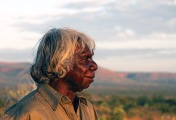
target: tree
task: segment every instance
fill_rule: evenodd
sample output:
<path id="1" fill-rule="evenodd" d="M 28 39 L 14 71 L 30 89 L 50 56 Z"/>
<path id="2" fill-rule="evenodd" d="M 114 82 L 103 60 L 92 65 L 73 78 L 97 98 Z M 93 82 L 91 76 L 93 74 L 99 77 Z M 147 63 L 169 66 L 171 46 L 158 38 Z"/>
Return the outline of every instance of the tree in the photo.
<path id="1" fill-rule="evenodd" d="M 111 120 L 126 120 L 126 113 L 122 107 L 123 106 L 118 106 L 114 108 L 112 114 Z"/>

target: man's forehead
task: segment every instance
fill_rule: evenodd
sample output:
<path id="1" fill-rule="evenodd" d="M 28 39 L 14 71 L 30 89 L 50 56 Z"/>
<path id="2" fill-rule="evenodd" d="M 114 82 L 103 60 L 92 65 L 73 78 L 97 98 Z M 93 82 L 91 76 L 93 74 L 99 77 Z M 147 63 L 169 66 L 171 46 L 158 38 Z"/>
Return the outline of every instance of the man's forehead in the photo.
<path id="1" fill-rule="evenodd" d="M 92 52 L 91 53 L 94 51 L 90 51 L 89 47 L 88 49 L 88 46 L 83 47 L 85 48 L 81 47 L 77 47 L 75 51 L 76 54 L 84 54 L 88 52 Z"/>

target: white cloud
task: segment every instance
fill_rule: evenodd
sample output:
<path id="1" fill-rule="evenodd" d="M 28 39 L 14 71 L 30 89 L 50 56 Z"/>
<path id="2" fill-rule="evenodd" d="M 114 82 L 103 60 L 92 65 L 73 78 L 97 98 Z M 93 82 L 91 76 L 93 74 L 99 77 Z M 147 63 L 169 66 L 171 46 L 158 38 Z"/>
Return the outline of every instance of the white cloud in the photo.
<path id="1" fill-rule="evenodd" d="M 161 54 L 170 55 L 174 55 L 175 54 L 176 56 L 176 50 L 161 50 L 157 53 Z"/>
<path id="2" fill-rule="evenodd" d="M 176 27 L 176 18 L 173 18 L 168 21 L 168 25 L 172 27 Z"/>
<path id="3" fill-rule="evenodd" d="M 130 6 L 133 6 L 138 4 L 138 1 L 136 0 L 124 0 L 126 1 L 122 0 L 112 0 L 114 1 L 110 1 L 114 4 L 115 4 L 117 10 L 121 11 L 125 11 L 129 9 Z"/>
<path id="4" fill-rule="evenodd" d="M 115 49 L 175 49 L 176 47 L 176 35 L 174 34 L 158 33 L 152 33 L 151 35 L 145 36 L 140 37 L 130 38 L 124 41 L 120 36 L 118 39 L 118 37 L 113 41 L 100 41 L 96 42 L 98 48 Z"/>
<path id="5" fill-rule="evenodd" d="M 172 5 L 176 5 L 176 0 L 156 0 L 159 2 L 163 4 Z"/>
<path id="6" fill-rule="evenodd" d="M 152 34 L 148 35 L 149 39 L 163 40 L 165 40 L 169 42 L 170 41 L 175 41 L 176 44 L 176 34 L 172 33 L 168 33 L 158 32 L 153 32 L 155 33 L 150 33 Z"/>
<path id="7" fill-rule="evenodd" d="M 97 48 L 109 49 L 109 52 L 102 52 L 102 56 L 108 56 L 107 59 L 100 60 L 101 65 L 105 65 L 109 68 L 118 69 L 119 65 L 122 70 L 135 70 L 135 65 L 139 62 L 141 63 L 136 69 L 145 69 L 149 70 L 148 64 L 156 67 L 152 70 L 168 68 L 173 69 L 172 64 L 175 68 L 175 57 L 176 41 L 176 30 L 174 27 L 176 26 L 175 7 L 176 0 L 83 0 L 61 0 L 63 1 L 54 0 L 50 1 L 46 0 L 29 1 L 19 0 L 11 1 L 13 0 L 6 0 L 1 2 L 0 7 L 0 32 L 1 30 L 0 39 L 0 49 L 17 49 L 22 51 L 27 48 L 33 48 L 36 44 L 41 36 L 41 32 L 48 30 L 48 28 L 58 26 L 58 27 L 67 26 L 75 28 L 90 34 L 96 40 Z M 150 62 L 145 61 L 140 55 L 145 54 Z M 119 55 L 124 59 L 116 58 L 112 58 Z M 162 65 L 155 66 L 154 63 L 161 63 Z M 169 57 L 171 59 L 164 61 L 165 57 Z M 16 58 L 18 58 L 20 54 L 24 56 L 20 51 Z M 115 55 L 110 51 L 117 52 Z M 109 63 L 113 63 L 110 68 Z M 151 58 L 156 55 L 156 58 Z M 117 64 L 117 61 L 122 62 Z M 109 57 L 109 53 L 112 55 Z M 155 59 L 161 57 L 161 59 Z M 15 52 L 14 57 L 15 59 Z"/>
<path id="8" fill-rule="evenodd" d="M 130 37 L 134 37 L 136 35 L 135 31 L 129 28 L 123 28 L 119 26 L 116 26 L 115 29 L 116 33 L 116 37 L 119 39 L 128 39 Z"/>
<path id="9" fill-rule="evenodd" d="M 58 1 L 56 0 L 52 0 L 52 2 L 45 0 L 46 1 L 41 0 L 33 1 L 15 0 L 16 1 L 7 0 L 5 1 L 0 5 L 0 9 L 2 10 L 0 13 L 4 13 L 15 17 L 16 16 L 33 16 L 38 15 L 42 13 L 50 13 L 54 12 L 55 8 L 56 4 L 57 6 Z M 60 1 L 59 4 L 61 5 L 63 5 L 67 2 L 64 2 Z"/>
<path id="10" fill-rule="evenodd" d="M 86 7 L 88 8 L 83 8 L 82 11 L 79 12 L 84 12 L 91 13 L 100 11 L 102 8 L 100 7 L 95 7 L 97 8 L 93 7 Z"/>
<path id="11" fill-rule="evenodd" d="M 3 27 L 2 25 L 0 28 L 1 33 L 0 38 L 0 49 L 5 49 L 9 48 L 9 49 L 13 48 L 18 49 L 25 49 L 30 47 L 34 47 L 37 42 L 41 36 L 40 34 L 31 32 L 19 32 L 19 30 L 13 27 L 11 27 L 7 25 L 6 24 L 7 24 L 9 23 L 7 22 L 3 22 L 6 23 Z M 29 39 L 26 39 L 27 38 Z"/>
<path id="12" fill-rule="evenodd" d="M 154 40 L 146 39 L 144 40 L 138 40 L 122 41 L 116 41 L 112 42 L 114 41 L 107 42 L 109 41 L 105 42 L 97 42 L 96 45 L 97 43 L 97 48 L 113 49 L 172 49 L 176 48 L 176 41 L 170 40 L 164 41 L 158 40 Z"/>

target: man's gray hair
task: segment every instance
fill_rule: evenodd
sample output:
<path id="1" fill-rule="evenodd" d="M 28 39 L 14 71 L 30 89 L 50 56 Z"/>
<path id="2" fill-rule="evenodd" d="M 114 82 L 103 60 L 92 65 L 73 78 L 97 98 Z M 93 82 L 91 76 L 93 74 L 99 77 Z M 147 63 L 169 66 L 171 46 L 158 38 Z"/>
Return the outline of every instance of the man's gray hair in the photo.
<path id="1" fill-rule="evenodd" d="M 73 29 L 66 28 L 58 29 L 54 28 L 50 30 L 42 37 L 42 38 L 39 44 L 37 52 L 36 57 L 30 71 L 30 73 L 32 77 L 37 84 L 44 83 L 49 83 L 54 80 L 57 80 L 57 78 L 61 78 L 65 77 L 66 73 L 72 69 L 73 61 L 76 48 L 79 48 L 81 51 L 87 46 L 91 52 L 95 49 L 95 45 L 94 40 L 85 34 L 80 32 Z"/>

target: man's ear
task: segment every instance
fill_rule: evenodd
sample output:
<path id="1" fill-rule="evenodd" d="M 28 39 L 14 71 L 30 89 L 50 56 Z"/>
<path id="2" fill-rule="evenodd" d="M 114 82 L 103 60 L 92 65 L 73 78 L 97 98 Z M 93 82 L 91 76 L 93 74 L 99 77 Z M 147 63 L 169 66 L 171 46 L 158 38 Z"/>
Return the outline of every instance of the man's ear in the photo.
<path id="1" fill-rule="evenodd" d="M 58 75 L 59 78 L 64 78 L 66 75 L 66 70 L 63 68 L 59 68 Z"/>

